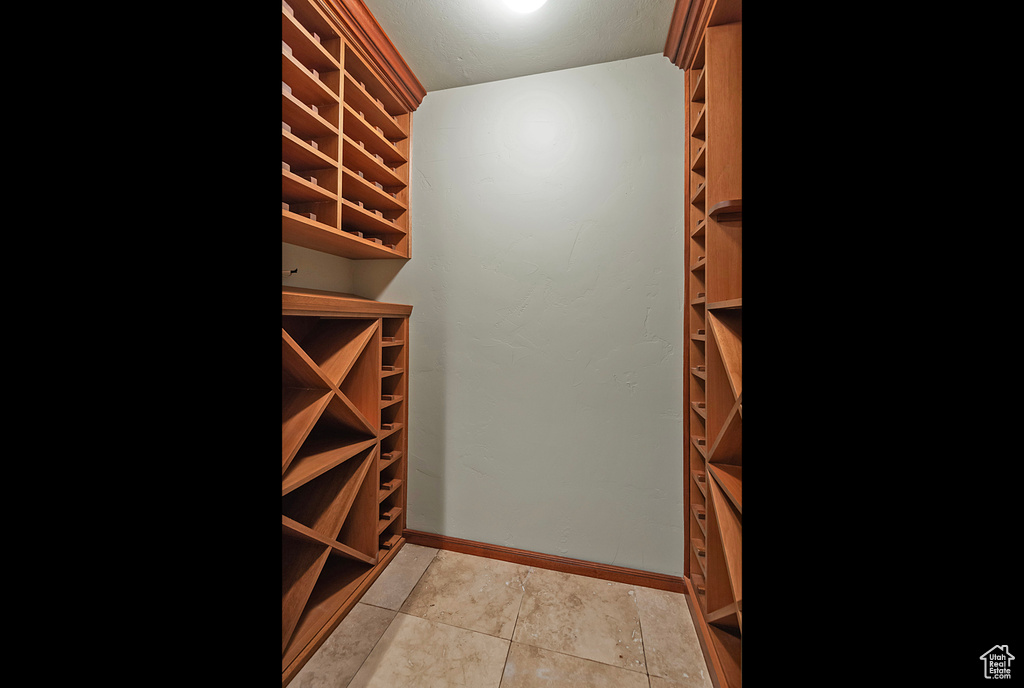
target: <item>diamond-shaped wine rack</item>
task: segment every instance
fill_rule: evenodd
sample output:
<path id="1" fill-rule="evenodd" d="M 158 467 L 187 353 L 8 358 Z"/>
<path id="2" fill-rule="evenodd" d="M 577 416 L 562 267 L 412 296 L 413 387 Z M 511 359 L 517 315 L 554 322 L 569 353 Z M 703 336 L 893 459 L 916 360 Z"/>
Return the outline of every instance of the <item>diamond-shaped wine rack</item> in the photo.
<path id="1" fill-rule="evenodd" d="M 338 605 L 337 599 L 349 596 L 364 574 L 378 562 L 379 482 L 377 467 L 380 429 L 381 329 L 378 319 L 299 318 L 288 321 L 292 330 L 282 329 L 282 382 L 283 404 L 282 460 L 282 578 L 283 590 L 282 637 L 284 666 L 308 643 Z"/>

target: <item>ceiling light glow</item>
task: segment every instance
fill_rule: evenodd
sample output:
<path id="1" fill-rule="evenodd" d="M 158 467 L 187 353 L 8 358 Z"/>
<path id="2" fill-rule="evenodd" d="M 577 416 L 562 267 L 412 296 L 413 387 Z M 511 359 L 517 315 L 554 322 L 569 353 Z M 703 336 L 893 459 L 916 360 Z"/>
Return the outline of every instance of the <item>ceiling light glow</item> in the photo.
<path id="1" fill-rule="evenodd" d="M 505 4 L 514 11 L 521 13 L 527 13 L 535 11 L 545 4 L 546 0 L 504 0 Z"/>

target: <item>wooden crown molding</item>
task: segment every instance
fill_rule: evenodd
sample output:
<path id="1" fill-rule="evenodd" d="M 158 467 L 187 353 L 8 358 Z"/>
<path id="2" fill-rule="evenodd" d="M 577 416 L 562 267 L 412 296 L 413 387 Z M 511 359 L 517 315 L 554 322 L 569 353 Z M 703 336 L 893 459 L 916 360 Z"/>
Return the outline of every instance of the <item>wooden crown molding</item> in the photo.
<path id="1" fill-rule="evenodd" d="M 685 70 L 689 68 L 706 27 L 742 21 L 742 0 L 676 0 L 663 53 L 673 64 Z"/>
<path id="2" fill-rule="evenodd" d="M 699 17 L 705 17 L 712 0 L 676 0 L 669 26 L 669 29 L 663 54 L 674 64 L 682 69 L 686 69 L 689 63 L 688 55 L 692 56 L 696 43 L 696 39 L 701 34 L 697 27 L 703 27 L 704 22 L 699 21 Z"/>
<path id="3" fill-rule="evenodd" d="M 427 92 L 362 0 L 321 0 L 337 20 L 340 27 L 354 42 L 363 47 L 369 58 L 378 65 L 384 77 L 400 99 L 408 108 L 409 112 L 416 110 Z"/>

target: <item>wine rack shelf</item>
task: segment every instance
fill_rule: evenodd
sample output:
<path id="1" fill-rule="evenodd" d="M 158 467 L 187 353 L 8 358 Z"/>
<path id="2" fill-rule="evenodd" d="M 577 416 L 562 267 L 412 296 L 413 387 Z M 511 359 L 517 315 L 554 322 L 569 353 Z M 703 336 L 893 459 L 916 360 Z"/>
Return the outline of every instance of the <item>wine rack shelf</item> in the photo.
<path id="1" fill-rule="evenodd" d="M 412 112 L 418 102 L 402 92 L 402 86 L 370 56 L 378 54 L 381 41 L 367 49 L 356 36 L 361 32 L 348 31 L 333 0 L 289 0 L 282 2 L 282 241 L 350 259 L 410 259 L 409 179 Z"/>
<path id="2" fill-rule="evenodd" d="M 410 306 L 380 303 L 348 295 L 308 289 L 288 288 L 282 290 L 282 384 L 283 406 L 282 447 L 282 681 L 286 685 L 349 611 L 404 543 L 407 467 L 407 377 Z"/>
<path id="3" fill-rule="evenodd" d="M 689 475 L 687 494 L 689 506 L 684 535 L 689 545 L 683 570 L 692 591 L 691 608 L 716 688 L 738 688 L 742 683 L 742 141 L 742 37 L 740 0 L 719 0 L 691 32 L 680 53 L 668 55 L 686 74 L 687 187 L 685 263 L 688 267 L 686 316 L 685 391 L 689 408 L 683 426 L 690 440 L 684 447 L 684 474 Z"/>

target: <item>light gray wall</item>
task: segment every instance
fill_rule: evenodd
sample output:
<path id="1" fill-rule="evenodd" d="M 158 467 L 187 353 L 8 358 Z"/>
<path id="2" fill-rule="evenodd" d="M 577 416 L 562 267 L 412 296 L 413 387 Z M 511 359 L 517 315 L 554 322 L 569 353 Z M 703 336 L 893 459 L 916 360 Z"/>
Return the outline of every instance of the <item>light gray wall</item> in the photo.
<path id="1" fill-rule="evenodd" d="M 329 254 L 282 242 L 282 273 L 298 270 L 295 273 L 282 277 L 282 286 L 316 289 L 345 293 L 353 293 L 353 261 Z"/>
<path id="2" fill-rule="evenodd" d="M 679 576 L 683 573 L 682 381 L 684 117 L 683 73 L 660 54 L 429 93 L 414 115 L 411 185 L 412 260 L 408 261 L 350 261 L 353 292 L 373 299 L 412 304 L 410 356 L 409 528 L 478 541 Z"/>

